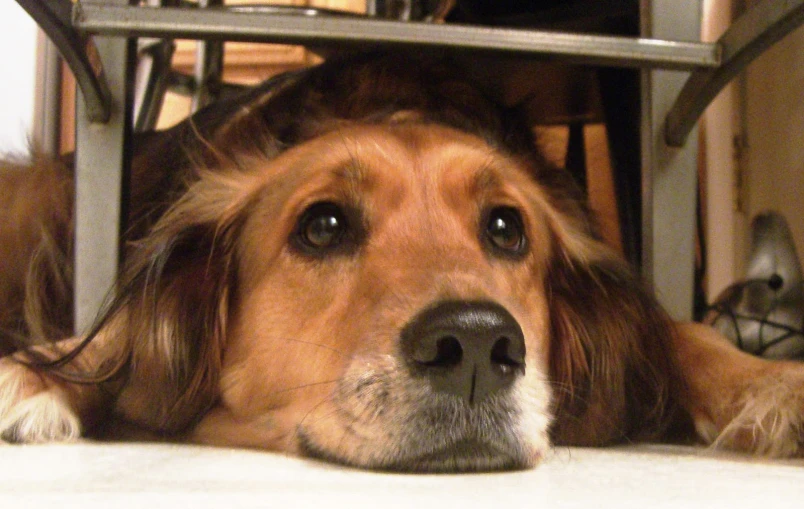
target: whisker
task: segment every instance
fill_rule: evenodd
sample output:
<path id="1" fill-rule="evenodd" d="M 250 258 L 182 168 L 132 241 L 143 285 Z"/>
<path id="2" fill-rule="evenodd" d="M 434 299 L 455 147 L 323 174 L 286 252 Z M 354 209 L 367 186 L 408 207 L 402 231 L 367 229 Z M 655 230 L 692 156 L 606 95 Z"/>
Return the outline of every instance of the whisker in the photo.
<path id="1" fill-rule="evenodd" d="M 587 398 L 583 398 L 578 395 L 574 387 L 570 384 L 565 382 L 561 382 L 553 380 L 548 380 L 548 382 L 553 389 L 558 393 L 562 395 L 567 395 L 580 402 L 585 404 L 589 404 L 591 402 Z"/>
<path id="2" fill-rule="evenodd" d="M 354 429 L 354 425 L 359 419 L 358 415 L 353 415 L 351 420 L 347 426 L 343 426 L 341 436 L 338 443 L 337 450 L 343 450 L 343 444 L 349 435 L 355 435 Z"/>
<path id="3" fill-rule="evenodd" d="M 318 343 L 292 338 L 283 338 L 283 341 L 285 341 L 303 344 L 327 350 L 346 358 L 351 357 L 339 349 Z"/>
<path id="4" fill-rule="evenodd" d="M 299 434 L 303 424 L 307 419 L 311 415 L 315 412 L 324 404 L 331 400 L 330 396 L 328 395 L 310 409 L 299 421 L 296 425 L 292 434 L 288 438 L 288 448 L 290 448 L 294 442 L 297 442 L 299 438 Z M 328 415 L 331 415 L 337 413 L 337 409 L 333 409 Z"/>
<path id="5" fill-rule="evenodd" d="M 312 387 L 336 383 L 341 380 L 339 377 L 338 379 L 323 381 L 309 383 L 296 386 L 289 388 L 276 391 L 273 391 L 272 394 L 281 394 L 293 391 L 300 390 Z"/>

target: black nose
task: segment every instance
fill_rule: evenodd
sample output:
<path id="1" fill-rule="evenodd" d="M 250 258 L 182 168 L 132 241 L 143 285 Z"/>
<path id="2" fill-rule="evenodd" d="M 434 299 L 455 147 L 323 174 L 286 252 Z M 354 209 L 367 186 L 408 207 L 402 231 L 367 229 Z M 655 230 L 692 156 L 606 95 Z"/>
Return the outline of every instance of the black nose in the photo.
<path id="1" fill-rule="evenodd" d="M 525 342 L 520 326 L 507 310 L 496 304 L 488 302 L 447 301 L 427 309 L 415 317 L 401 332 L 402 350 L 414 374 L 425 376 L 436 391 L 456 395 L 473 404 L 496 392 L 509 387 L 525 370 Z"/>

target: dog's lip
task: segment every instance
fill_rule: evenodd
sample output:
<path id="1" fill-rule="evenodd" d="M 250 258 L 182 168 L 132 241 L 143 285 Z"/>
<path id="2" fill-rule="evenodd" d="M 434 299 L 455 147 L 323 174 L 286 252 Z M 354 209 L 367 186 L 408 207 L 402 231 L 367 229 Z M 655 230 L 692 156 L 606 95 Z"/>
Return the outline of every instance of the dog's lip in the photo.
<path id="1" fill-rule="evenodd" d="M 357 468 L 365 468 L 382 471 L 414 473 L 451 473 L 529 469 L 538 461 L 512 451 L 505 451 L 491 444 L 475 439 L 463 439 L 451 444 L 418 454 L 417 453 L 401 456 L 385 456 L 363 461 L 350 460 L 339 456 L 335 453 L 322 449 L 303 432 L 299 436 L 299 449 L 303 455 L 313 458 Z"/>
<path id="2" fill-rule="evenodd" d="M 421 455 L 404 458 L 384 468 L 387 470 L 425 472 L 474 472 L 523 469 L 532 466 L 530 462 L 509 451 L 504 451 L 494 445 L 473 439 L 464 439 L 457 442 Z"/>

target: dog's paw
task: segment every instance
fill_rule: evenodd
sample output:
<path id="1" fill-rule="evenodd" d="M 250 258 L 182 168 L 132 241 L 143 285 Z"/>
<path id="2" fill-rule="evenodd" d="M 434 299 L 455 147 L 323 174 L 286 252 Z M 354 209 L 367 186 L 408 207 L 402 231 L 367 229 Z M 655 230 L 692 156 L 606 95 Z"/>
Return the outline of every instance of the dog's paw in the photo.
<path id="1" fill-rule="evenodd" d="M 736 417 L 723 428 L 719 434 L 710 430 L 713 446 L 748 451 L 760 455 L 774 457 L 783 457 L 804 456 L 804 365 L 784 369 L 751 382 L 736 403 Z"/>
<path id="2" fill-rule="evenodd" d="M 55 390 L 48 387 L 42 376 L 25 366 L 8 359 L 0 359 L 0 441 L 12 443 L 35 443 L 73 440 L 81 435 L 81 421 L 65 400 L 64 396 Z"/>

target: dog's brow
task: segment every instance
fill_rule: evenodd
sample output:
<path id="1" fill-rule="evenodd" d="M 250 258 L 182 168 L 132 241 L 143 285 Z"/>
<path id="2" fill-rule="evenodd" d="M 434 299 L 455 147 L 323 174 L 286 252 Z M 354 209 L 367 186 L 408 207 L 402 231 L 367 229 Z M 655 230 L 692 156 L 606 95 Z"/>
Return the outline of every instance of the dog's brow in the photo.
<path id="1" fill-rule="evenodd" d="M 344 188 L 357 193 L 360 188 L 365 184 L 369 177 L 368 167 L 352 156 L 348 161 L 334 169 L 333 174 L 336 180 L 344 184 Z"/>
<path id="2" fill-rule="evenodd" d="M 485 164 L 475 175 L 472 182 L 472 189 L 477 193 L 483 193 L 498 189 L 502 186 L 502 179 L 498 171 L 491 164 Z"/>

